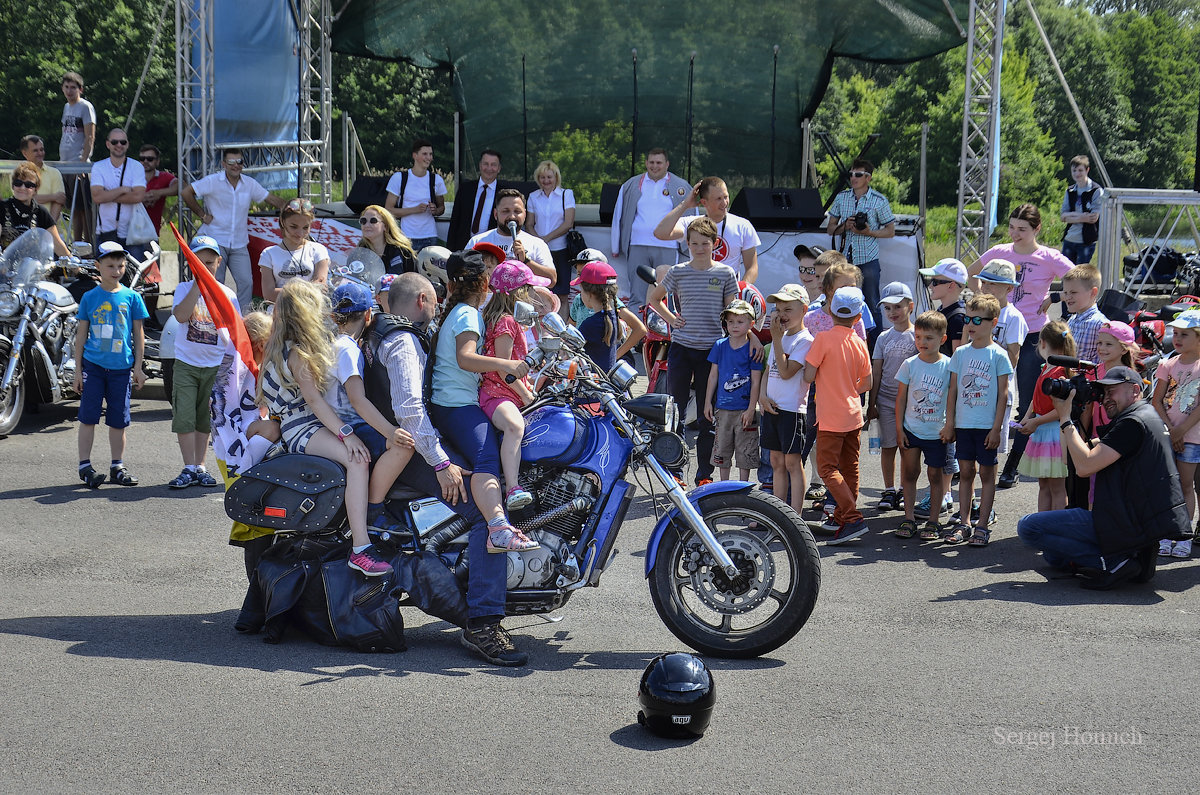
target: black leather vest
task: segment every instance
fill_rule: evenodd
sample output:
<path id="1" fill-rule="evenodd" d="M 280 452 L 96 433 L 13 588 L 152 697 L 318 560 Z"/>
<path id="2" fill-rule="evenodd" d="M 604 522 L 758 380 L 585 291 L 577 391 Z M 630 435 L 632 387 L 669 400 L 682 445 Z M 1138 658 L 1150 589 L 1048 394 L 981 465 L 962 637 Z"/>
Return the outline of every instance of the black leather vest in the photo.
<path id="1" fill-rule="evenodd" d="M 380 360 L 378 353 L 381 343 L 394 332 L 406 332 L 412 334 L 428 360 L 430 341 L 425 331 L 401 316 L 386 314 L 380 314 L 375 316 L 371 326 L 367 333 L 364 349 L 365 368 L 364 377 L 365 394 L 389 422 L 396 424 L 393 408 L 390 379 L 385 362 Z"/>

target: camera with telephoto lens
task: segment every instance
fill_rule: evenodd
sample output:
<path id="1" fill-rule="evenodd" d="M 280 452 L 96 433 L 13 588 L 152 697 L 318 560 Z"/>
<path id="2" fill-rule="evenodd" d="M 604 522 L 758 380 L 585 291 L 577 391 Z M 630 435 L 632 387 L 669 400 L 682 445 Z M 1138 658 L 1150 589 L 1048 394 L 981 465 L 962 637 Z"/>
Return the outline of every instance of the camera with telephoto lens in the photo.
<path id="1" fill-rule="evenodd" d="M 867 229 L 869 224 L 868 219 L 868 215 L 864 210 L 855 214 L 854 221 L 855 228 L 859 231 L 863 231 Z"/>
<path id="2" fill-rule="evenodd" d="M 1070 396 L 1071 390 L 1075 391 L 1071 412 L 1072 418 L 1078 420 L 1087 406 L 1094 402 L 1099 402 L 1103 397 L 1103 387 L 1095 383 L 1097 364 L 1070 357 L 1051 355 L 1047 361 L 1053 366 L 1058 366 L 1082 371 L 1069 378 L 1046 379 L 1042 383 L 1042 392 L 1053 398 L 1064 400 Z"/>

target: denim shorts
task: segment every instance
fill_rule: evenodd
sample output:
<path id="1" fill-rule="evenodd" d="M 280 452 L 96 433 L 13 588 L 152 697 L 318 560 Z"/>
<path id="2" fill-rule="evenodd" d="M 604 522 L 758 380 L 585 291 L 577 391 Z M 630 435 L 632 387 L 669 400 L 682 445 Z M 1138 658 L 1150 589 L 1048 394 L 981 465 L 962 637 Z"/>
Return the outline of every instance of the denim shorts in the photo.
<path id="1" fill-rule="evenodd" d="M 947 445 L 938 439 L 932 440 L 920 439 L 905 427 L 904 431 L 907 447 L 920 450 L 923 454 L 926 467 L 941 468 L 945 466 L 947 458 Z"/>
<path id="2" fill-rule="evenodd" d="M 1176 459 L 1181 462 L 1193 464 L 1200 463 L 1200 444 L 1185 443 L 1183 451 L 1175 454 Z"/>
<path id="3" fill-rule="evenodd" d="M 106 407 L 105 416 L 107 425 L 112 428 L 126 428 L 131 422 L 130 406 L 132 387 L 132 368 L 112 370 L 101 367 L 85 358 L 83 362 L 82 377 L 83 383 L 77 420 L 84 425 L 98 425 L 100 420 L 102 404 Z"/>
<path id="4" fill-rule="evenodd" d="M 986 447 L 985 440 L 991 429 L 956 428 L 956 441 L 957 447 L 956 456 L 959 461 L 974 461 L 982 466 L 995 466 L 998 461 L 998 449 L 990 449 Z"/>

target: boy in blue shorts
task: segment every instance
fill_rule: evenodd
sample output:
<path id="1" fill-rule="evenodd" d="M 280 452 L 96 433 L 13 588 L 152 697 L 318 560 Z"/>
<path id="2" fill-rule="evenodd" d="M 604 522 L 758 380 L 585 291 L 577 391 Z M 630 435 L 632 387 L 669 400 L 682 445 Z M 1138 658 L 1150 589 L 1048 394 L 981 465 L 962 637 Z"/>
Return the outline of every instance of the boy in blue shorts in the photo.
<path id="1" fill-rule="evenodd" d="M 917 534 L 914 503 L 921 458 L 923 454 L 930 485 L 930 516 L 918 534 L 921 540 L 930 541 L 940 539 L 939 517 L 946 486 L 946 477 L 943 469 L 947 458 L 947 445 L 939 438 L 946 419 L 950 358 L 941 353 L 940 348 L 946 336 L 947 322 L 945 316 L 936 311 L 928 311 L 919 315 L 914 324 L 914 341 L 918 354 L 903 361 L 896 374 L 897 392 L 895 407 L 895 422 L 899 431 L 897 440 L 901 458 L 901 480 L 905 518 L 895 533 L 898 538 L 907 539 Z"/>
<path id="2" fill-rule="evenodd" d="M 759 440 L 757 410 L 763 364 L 752 359 L 749 335 L 755 319 L 755 311 L 749 303 L 740 299 L 735 299 L 720 313 L 728 335 L 714 343 L 708 359 L 715 366 L 710 370 L 704 414 L 715 426 L 714 448 L 711 461 L 718 469 L 721 480 L 729 480 L 731 465 L 736 459 L 740 480 L 747 481 L 759 458 Z"/>
<path id="3" fill-rule="evenodd" d="M 956 349 L 951 358 L 949 396 L 947 403 L 947 420 L 940 437 L 944 442 L 957 441 L 957 457 L 961 470 L 959 488 L 960 518 L 944 539 L 947 544 L 957 544 L 969 539 L 970 546 L 986 546 L 990 539 L 989 521 L 996 489 L 997 454 L 1006 417 L 1008 382 L 1014 371 L 1006 352 L 993 341 L 993 330 L 1000 312 L 999 302 L 992 295 L 978 294 L 967 303 L 963 329 L 969 342 Z M 975 473 L 977 466 L 981 482 L 980 506 L 978 524 L 972 529 L 968 523 L 971 515 Z"/>
<path id="4" fill-rule="evenodd" d="M 106 479 L 106 475 L 95 470 L 90 461 L 96 426 L 99 422 L 103 405 L 109 432 L 111 461 L 108 479 L 122 486 L 137 486 L 138 479 L 129 474 L 123 462 L 127 426 L 130 422 L 131 387 L 141 388 L 147 379 L 142 367 L 144 348 L 143 321 L 149 314 L 139 294 L 119 283 L 125 267 L 125 248 L 114 241 L 99 243 L 97 265 L 102 281 L 82 297 L 78 311 L 74 350 L 75 365 L 74 390 L 81 395 L 78 417 L 80 424 L 78 437 L 79 477 L 89 488 L 98 488 Z"/>

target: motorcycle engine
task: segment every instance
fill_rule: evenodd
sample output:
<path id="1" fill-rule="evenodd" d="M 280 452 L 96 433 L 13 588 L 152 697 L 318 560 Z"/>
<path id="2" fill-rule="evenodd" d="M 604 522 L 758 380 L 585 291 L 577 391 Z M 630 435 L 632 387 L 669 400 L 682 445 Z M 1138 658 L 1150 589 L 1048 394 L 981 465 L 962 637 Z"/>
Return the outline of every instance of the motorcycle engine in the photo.
<path id="1" fill-rule="evenodd" d="M 538 465 L 525 467 L 520 476 L 521 487 L 537 496 L 533 506 L 511 516 L 513 524 L 539 543 L 541 548 L 528 552 L 508 554 L 508 589 L 555 587 L 558 575 L 563 574 L 568 581 L 579 577 L 579 564 L 570 548 L 579 538 L 583 527 L 595 506 L 601 486 L 597 475 Z"/>

